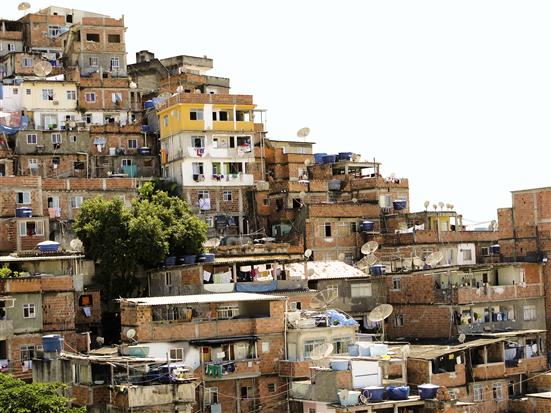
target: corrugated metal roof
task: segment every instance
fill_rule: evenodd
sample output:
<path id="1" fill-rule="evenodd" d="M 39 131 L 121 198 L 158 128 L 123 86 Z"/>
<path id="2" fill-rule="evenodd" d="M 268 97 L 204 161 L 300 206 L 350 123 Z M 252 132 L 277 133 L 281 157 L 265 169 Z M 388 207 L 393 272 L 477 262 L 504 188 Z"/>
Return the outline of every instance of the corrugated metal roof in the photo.
<path id="1" fill-rule="evenodd" d="M 477 347 L 492 344 L 506 340 L 502 338 L 496 338 L 492 339 L 479 339 L 461 344 L 452 346 L 438 345 L 411 345 L 409 357 L 413 358 L 429 360 L 448 354 L 463 351 L 469 348 Z"/>
<path id="2" fill-rule="evenodd" d="M 133 303 L 140 306 L 151 306 L 175 304 L 194 304 L 209 303 L 232 302 L 259 301 L 268 301 L 285 300 L 287 296 L 280 296 L 250 293 L 235 292 L 237 293 L 200 294 L 198 295 L 185 295 L 177 296 L 155 297 L 133 298 L 120 299 L 119 301 Z"/>
<path id="3" fill-rule="evenodd" d="M 0 262 L 16 262 L 37 261 L 63 260 L 78 259 L 82 259 L 86 257 L 83 255 L 46 255 L 44 256 L 32 256 L 26 257 L 4 256 L 0 256 Z"/>
<path id="4" fill-rule="evenodd" d="M 308 276 L 308 280 L 340 279 L 345 278 L 363 278 L 367 279 L 372 277 L 360 270 L 341 261 L 311 261 L 307 263 L 307 271 L 312 274 Z M 285 266 L 286 269 L 290 270 L 290 276 L 292 277 L 304 279 L 304 263 L 290 263 Z"/>

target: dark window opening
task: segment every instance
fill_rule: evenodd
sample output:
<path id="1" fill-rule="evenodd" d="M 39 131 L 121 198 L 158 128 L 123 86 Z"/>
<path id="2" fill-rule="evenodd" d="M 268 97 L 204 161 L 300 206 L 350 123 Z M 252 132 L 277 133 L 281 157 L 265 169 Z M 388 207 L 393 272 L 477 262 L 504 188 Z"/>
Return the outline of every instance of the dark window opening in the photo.
<path id="1" fill-rule="evenodd" d="M 81 161 L 75 161 L 74 164 L 74 170 L 84 170 L 85 168 L 85 163 Z"/>
<path id="2" fill-rule="evenodd" d="M 325 223 L 324 226 L 324 231 L 325 237 L 331 237 L 332 233 L 331 223 Z"/>
<path id="3" fill-rule="evenodd" d="M 118 34 L 108 34 L 108 42 L 111 43 L 121 43 L 121 36 Z"/>
<path id="4" fill-rule="evenodd" d="M 66 22 L 68 23 L 72 23 L 73 21 L 73 16 L 71 14 L 67 14 L 69 15 L 66 15 Z"/>
<path id="5" fill-rule="evenodd" d="M 86 36 L 86 40 L 92 42 L 100 42 L 100 35 L 96 33 L 87 33 Z"/>
<path id="6" fill-rule="evenodd" d="M 219 112 L 219 120 L 222 121 L 228 121 L 228 112 Z"/>

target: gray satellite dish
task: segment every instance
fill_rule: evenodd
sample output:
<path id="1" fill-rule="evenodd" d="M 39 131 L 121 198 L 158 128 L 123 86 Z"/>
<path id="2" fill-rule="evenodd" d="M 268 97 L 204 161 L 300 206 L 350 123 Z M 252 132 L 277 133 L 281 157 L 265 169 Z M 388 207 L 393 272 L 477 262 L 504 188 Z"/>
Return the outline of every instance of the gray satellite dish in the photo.
<path id="1" fill-rule="evenodd" d="M 69 246 L 70 244 L 71 249 L 74 251 L 82 252 L 83 250 L 83 244 L 81 240 L 77 238 L 76 238 L 72 240 L 71 239 Z"/>
<path id="2" fill-rule="evenodd" d="M 311 130 L 307 127 L 306 127 L 299 129 L 297 132 L 297 137 L 304 138 L 305 138 L 309 135 L 310 131 Z"/>
<path id="3" fill-rule="evenodd" d="M 208 248 L 217 248 L 220 244 L 220 239 L 215 237 L 216 238 L 211 238 L 205 241 L 202 245 L 203 247 Z"/>
<path id="4" fill-rule="evenodd" d="M 338 256 L 338 260 L 340 261 L 344 261 L 345 257 L 345 254 L 343 253 L 339 253 Z"/>
<path id="5" fill-rule="evenodd" d="M 378 257 L 373 254 L 368 254 L 370 255 L 367 255 L 357 262 L 357 265 L 358 269 L 363 270 L 368 269 L 378 261 Z"/>
<path id="6" fill-rule="evenodd" d="M 424 263 L 422 259 L 416 256 L 414 258 L 413 256 L 412 262 L 415 267 L 423 267 Z"/>
<path id="7" fill-rule="evenodd" d="M 432 267 L 436 266 L 444 257 L 442 252 L 441 251 L 437 251 L 430 254 L 426 257 L 425 262 L 428 265 Z"/>
<path id="8" fill-rule="evenodd" d="M 382 328 L 382 341 L 384 341 L 384 320 L 392 314 L 393 310 L 393 306 L 389 304 L 381 304 L 373 309 L 368 316 L 368 320 L 372 322 L 381 322 Z"/>
<path id="9" fill-rule="evenodd" d="M 18 5 L 18 10 L 23 11 L 27 10 L 31 7 L 30 3 L 26 2 L 23 2 Z"/>
<path id="10" fill-rule="evenodd" d="M 132 81 L 132 82 L 129 83 L 130 90 L 131 89 L 135 89 L 137 88 L 137 84 L 136 83 Z"/>
<path id="11" fill-rule="evenodd" d="M 181 85 L 180 85 L 176 88 L 176 92 L 178 93 L 182 93 L 184 91 L 184 87 Z"/>
<path id="12" fill-rule="evenodd" d="M 131 340 L 133 340 L 136 335 L 136 330 L 132 328 L 129 328 L 126 333 L 126 337 L 130 339 Z"/>
<path id="13" fill-rule="evenodd" d="M 310 305 L 314 309 L 325 309 L 332 303 L 338 299 L 338 291 L 331 289 L 326 289 L 318 292 L 313 296 Z"/>
<path id="14" fill-rule="evenodd" d="M 458 342 L 460 343 L 464 343 L 466 339 L 466 335 L 463 333 L 461 333 L 458 337 Z"/>
<path id="15" fill-rule="evenodd" d="M 47 61 L 40 61 L 34 65 L 33 70 L 34 74 L 39 77 L 45 77 L 49 75 L 52 71 L 53 68 L 51 63 Z"/>
<path id="16" fill-rule="evenodd" d="M 304 253 L 304 257 L 307 259 L 308 259 L 312 256 L 312 252 L 313 253 L 311 249 L 306 249 Z"/>
<path id="17" fill-rule="evenodd" d="M 378 242 L 374 241 L 370 241 L 366 243 L 361 247 L 361 252 L 366 255 L 372 254 L 377 250 L 379 246 Z"/>
<path id="18" fill-rule="evenodd" d="M 105 340 L 104 337 L 98 336 L 97 338 L 96 336 L 96 341 L 100 346 L 104 344 Z"/>
<path id="19" fill-rule="evenodd" d="M 407 258 L 403 260 L 402 265 L 404 269 L 408 271 L 412 269 L 413 263 L 413 259 L 409 258 Z"/>

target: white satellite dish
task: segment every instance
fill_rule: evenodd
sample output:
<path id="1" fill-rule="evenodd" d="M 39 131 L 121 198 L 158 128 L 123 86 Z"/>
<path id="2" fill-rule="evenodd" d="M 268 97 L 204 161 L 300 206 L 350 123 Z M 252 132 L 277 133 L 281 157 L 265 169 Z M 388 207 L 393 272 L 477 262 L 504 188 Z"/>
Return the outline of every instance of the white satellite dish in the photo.
<path id="1" fill-rule="evenodd" d="M 309 135 L 310 131 L 310 128 L 306 127 L 302 128 L 297 131 L 297 137 L 304 138 L 305 138 Z"/>
<path id="2" fill-rule="evenodd" d="M 136 330 L 132 328 L 129 328 L 126 333 L 126 337 L 130 339 L 131 341 L 136 335 Z"/>
<path id="3" fill-rule="evenodd" d="M 441 251 L 437 251 L 430 254 L 426 257 L 425 262 L 428 265 L 432 267 L 436 266 L 444 257 L 442 252 Z"/>
<path id="4" fill-rule="evenodd" d="M 100 346 L 104 344 L 105 340 L 104 337 L 98 336 L 97 338 L 96 336 L 96 341 Z"/>
<path id="5" fill-rule="evenodd" d="M 53 67 L 51 63 L 47 61 L 40 61 L 34 65 L 33 70 L 34 74 L 39 77 L 45 77 L 49 75 L 52 71 Z"/>
<path id="6" fill-rule="evenodd" d="M 318 292 L 313 296 L 310 305 L 314 309 L 325 309 L 331 304 L 338 299 L 338 292 L 333 289 L 326 289 Z"/>
<path id="7" fill-rule="evenodd" d="M 30 3 L 26 2 L 23 2 L 18 5 L 18 10 L 23 11 L 27 10 L 31 7 Z"/>
<path id="8" fill-rule="evenodd" d="M 357 262 L 357 265 L 358 269 L 363 270 L 368 269 L 372 266 L 378 261 L 378 257 L 373 254 L 368 254 L 370 255 L 367 255 Z"/>
<path id="9" fill-rule="evenodd" d="M 137 88 L 137 84 L 135 82 L 131 81 L 129 84 L 129 88 L 131 89 L 135 89 Z"/>
<path id="10" fill-rule="evenodd" d="M 445 204 L 443 202 L 439 202 L 438 205 L 442 211 L 442 209 L 443 209 Z"/>
<path id="11" fill-rule="evenodd" d="M 413 256 L 412 262 L 415 267 L 419 267 L 419 268 L 424 266 L 424 261 L 420 258 L 416 256 L 414 258 Z"/>
<path id="12" fill-rule="evenodd" d="M 384 341 L 385 334 L 384 331 L 384 320 L 392 314 L 393 310 L 393 306 L 389 304 L 381 304 L 373 309 L 368 316 L 368 320 L 372 322 L 381 322 L 382 328 L 382 341 Z"/>
<path id="13" fill-rule="evenodd" d="M 405 270 L 409 271 L 412 269 L 413 263 L 413 259 L 409 258 L 402 260 L 402 265 Z"/>
<path id="14" fill-rule="evenodd" d="M 216 238 L 211 238 L 203 242 L 202 246 L 206 248 L 217 248 L 220 244 L 220 239 L 215 237 Z"/>
<path id="15" fill-rule="evenodd" d="M 344 261 L 345 257 L 345 254 L 341 252 L 341 253 L 338 254 L 338 260 L 340 261 Z"/>
<path id="16" fill-rule="evenodd" d="M 424 206 L 425 210 L 429 207 L 430 203 L 431 202 L 427 200 L 427 201 L 424 202 Z"/>
<path id="17" fill-rule="evenodd" d="M 311 159 L 308 158 L 304 160 L 305 167 L 306 166 L 310 166 L 311 164 Z"/>
<path id="18" fill-rule="evenodd" d="M 313 251 L 310 249 L 306 249 L 304 252 L 304 256 L 307 260 L 308 259 L 312 256 Z"/>
<path id="19" fill-rule="evenodd" d="M 318 363 L 333 353 L 334 348 L 333 344 L 329 343 L 324 343 L 313 348 L 310 354 L 310 359 L 315 362 L 313 364 L 316 366 L 321 366 L 322 364 L 323 363 Z"/>
<path id="20" fill-rule="evenodd" d="M 352 200 L 352 203 L 358 203 L 358 199 L 356 198 L 352 198 L 351 202 Z"/>
<path id="21" fill-rule="evenodd" d="M 370 241 L 361 246 L 361 252 L 365 255 L 373 254 L 378 248 L 379 246 L 378 242 L 374 241 Z"/>
<path id="22" fill-rule="evenodd" d="M 182 93 L 184 91 L 184 87 L 181 85 L 180 85 L 176 88 L 176 92 L 178 93 Z"/>
<path id="23" fill-rule="evenodd" d="M 73 120 L 69 120 L 68 122 L 68 126 L 71 128 L 75 128 L 76 126 L 76 122 Z"/>
<path id="24" fill-rule="evenodd" d="M 70 248 L 74 251 L 82 252 L 83 250 L 83 244 L 81 240 L 77 238 L 76 238 L 72 240 L 71 239 L 69 246 L 70 244 Z"/>
<path id="25" fill-rule="evenodd" d="M 458 337 L 458 342 L 460 343 L 464 343 L 466 339 L 466 335 L 463 333 L 461 333 Z"/>

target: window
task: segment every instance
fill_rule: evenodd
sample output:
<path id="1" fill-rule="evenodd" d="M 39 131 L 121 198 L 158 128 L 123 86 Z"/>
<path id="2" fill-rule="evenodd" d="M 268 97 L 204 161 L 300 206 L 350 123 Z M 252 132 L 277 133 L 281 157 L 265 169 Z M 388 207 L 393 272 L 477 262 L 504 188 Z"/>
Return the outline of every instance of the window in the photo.
<path id="1" fill-rule="evenodd" d="M 28 165 L 29 169 L 34 170 L 38 169 L 38 160 L 36 159 L 29 159 L 28 161 Z"/>
<path id="2" fill-rule="evenodd" d="M 23 58 L 22 65 L 24 67 L 33 67 L 33 59 L 31 58 Z M 30 89 L 27 89 L 28 92 L 30 92 Z M 26 93 L 29 94 L 31 93 Z"/>
<path id="3" fill-rule="evenodd" d="M 493 383 L 492 389 L 493 393 L 493 396 L 494 400 L 499 401 L 503 400 L 502 386 L 501 383 Z"/>
<path id="4" fill-rule="evenodd" d="M 223 200 L 226 201 L 232 201 L 232 191 L 228 190 L 225 190 L 223 193 Z"/>
<path id="5" fill-rule="evenodd" d="M 24 345 L 20 347 L 20 358 L 21 362 L 28 361 L 33 359 L 35 355 L 35 351 L 41 349 L 41 346 L 29 345 Z"/>
<path id="6" fill-rule="evenodd" d="M 54 168 L 58 168 L 56 167 L 60 165 L 60 157 L 58 156 L 53 156 L 52 159 L 52 163 L 54 166 Z"/>
<path id="7" fill-rule="evenodd" d="M 207 225 L 207 227 L 212 228 L 214 227 L 214 217 L 212 216 L 206 216 L 205 219 L 205 221 Z"/>
<path id="8" fill-rule="evenodd" d="M 316 413 L 316 408 L 309 408 L 308 411 L 308 413 Z"/>
<path id="9" fill-rule="evenodd" d="M 261 346 L 262 350 L 262 353 L 268 353 L 270 350 L 270 342 L 266 341 L 263 341 Z"/>
<path id="10" fill-rule="evenodd" d="M 100 40 L 100 35 L 97 33 L 87 33 L 86 36 L 86 41 L 91 42 L 99 42 Z"/>
<path id="11" fill-rule="evenodd" d="M 215 387 L 204 388 L 204 403 L 207 407 L 208 406 L 219 403 L 218 389 L 219 388 Z"/>
<path id="12" fill-rule="evenodd" d="M 339 292 L 338 287 L 338 285 L 334 284 L 332 285 L 328 285 L 326 288 L 327 291 L 330 292 L 331 292 L 331 296 L 338 296 Z"/>
<path id="13" fill-rule="evenodd" d="M 348 354 L 348 346 L 353 343 L 352 342 L 352 338 L 350 337 L 343 337 L 339 338 L 334 338 L 333 341 L 333 349 L 334 347 L 333 353 L 336 354 Z"/>
<path id="14" fill-rule="evenodd" d="M 115 92 L 113 93 L 112 94 L 112 103 L 116 104 L 116 105 L 121 103 L 122 101 L 122 93 L 120 92 Z"/>
<path id="15" fill-rule="evenodd" d="M 108 34 L 108 43 L 121 43 L 121 36 L 118 34 Z"/>
<path id="16" fill-rule="evenodd" d="M 119 69 L 120 65 L 120 62 L 118 57 L 112 57 L 110 60 L 110 65 L 111 69 Z"/>
<path id="17" fill-rule="evenodd" d="M 225 306 L 220 306 L 218 309 L 217 314 L 218 318 L 227 319 L 235 317 L 239 315 L 239 309 L 237 305 L 229 305 Z"/>
<path id="18" fill-rule="evenodd" d="M 31 95 L 32 93 L 31 89 L 26 89 L 26 95 Z"/>
<path id="19" fill-rule="evenodd" d="M 59 208 L 60 204 L 59 203 L 59 197 L 57 196 L 51 196 L 47 198 L 47 202 L 48 208 Z"/>
<path id="20" fill-rule="evenodd" d="M 69 142 L 74 143 L 78 142 L 77 141 L 77 136 L 75 135 L 70 135 L 69 138 Z"/>
<path id="21" fill-rule="evenodd" d="M 204 166 L 202 162 L 193 162 L 192 165 L 192 172 L 194 180 L 198 180 L 199 176 L 204 174 Z"/>
<path id="22" fill-rule="evenodd" d="M 30 204 L 31 202 L 31 196 L 30 192 L 17 192 L 16 195 L 16 200 L 17 204 Z"/>
<path id="23" fill-rule="evenodd" d="M 490 254 L 490 248 L 488 247 L 481 247 L 481 255 L 484 256 L 489 256 Z"/>
<path id="24" fill-rule="evenodd" d="M 399 315 L 395 315 L 394 320 L 394 325 L 395 327 L 399 327 L 404 326 L 404 316 L 401 314 L 397 314 Z"/>
<path id="25" fill-rule="evenodd" d="M 132 164 L 132 159 L 122 159 L 121 162 L 121 166 L 124 167 L 128 167 L 132 165 L 133 163 Z"/>
<path id="26" fill-rule="evenodd" d="M 174 348 L 170 349 L 170 359 L 173 360 L 183 360 L 184 358 L 184 352 L 183 348 Z"/>
<path id="27" fill-rule="evenodd" d="M 236 121 L 241 121 L 250 122 L 251 120 L 250 112 L 242 111 L 236 111 Z"/>
<path id="28" fill-rule="evenodd" d="M 35 134 L 27 134 L 27 144 L 37 144 L 37 135 Z"/>
<path id="29" fill-rule="evenodd" d="M 267 388 L 268 392 L 272 393 L 275 392 L 276 388 L 276 387 L 275 383 L 268 383 Z"/>
<path id="30" fill-rule="evenodd" d="M 90 56 L 89 61 L 90 66 L 99 66 L 99 62 L 98 57 L 91 57 Z"/>
<path id="31" fill-rule="evenodd" d="M 81 306 L 92 306 L 93 304 L 93 296 L 90 294 L 85 294 L 80 296 L 78 302 L 80 307 Z"/>
<path id="32" fill-rule="evenodd" d="M 137 147 L 137 140 L 135 139 L 129 139 L 128 142 L 128 148 L 131 149 L 136 149 Z"/>
<path id="33" fill-rule="evenodd" d="M 304 359 L 309 359 L 312 351 L 316 347 L 325 343 L 325 339 L 323 338 L 319 338 L 321 339 L 305 340 L 304 343 L 304 351 L 303 353 Z"/>
<path id="34" fill-rule="evenodd" d="M 165 286 L 172 286 L 172 273 L 170 272 L 165 272 Z"/>
<path id="35" fill-rule="evenodd" d="M 50 38 L 54 38 L 59 36 L 61 34 L 60 30 L 60 26 L 55 25 L 52 25 L 48 26 L 48 35 Z"/>
<path id="36" fill-rule="evenodd" d="M 325 237 L 331 237 L 332 233 L 332 230 L 331 223 L 327 222 L 323 224 L 323 233 Z"/>
<path id="37" fill-rule="evenodd" d="M 203 110 L 201 109 L 190 109 L 190 120 L 203 120 Z"/>
<path id="38" fill-rule="evenodd" d="M 392 204 L 390 195 L 380 195 L 379 200 L 379 206 L 382 208 L 390 208 Z"/>
<path id="39" fill-rule="evenodd" d="M 85 168 L 85 163 L 81 161 L 74 161 L 73 164 L 73 169 L 76 171 L 83 171 Z"/>
<path id="40" fill-rule="evenodd" d="M 536 306 L 534 305 L 526 305 L 523 307 L 524 321 L 533 321 L 537 320 Z"/>
<path id="41" fill-rule="evenodd" d="M 289 310 L 292 311 L 296 311 L 301 309 L 301 302 L 295 301 L 289 303 Z"/>
<path id="42" fill-rule="evenodd" d="M 164 115 L 163 120 L 163 124 L 166 128 L 168 125 L 168 115 Z"/>
<path id="43" fill-rule="evenodd" d="M 21 237 L 28 236 L 33 236 L 35 235 L 40 236 L 44 236 L 44 226 L 42 221 L 25 221 L 19 223 L 19 234 Z"/>
<path id="44" fill-rule="evenodd" d="M 399 277 L 393 277 L 392 280 L 392 289 L 395 290 L 400 290 L 401 288 L 401 278 Z"/>
<path id="45" fill-rule="evenodd" d="M 371 283 L 362 283 L 360 284 L 352 284 L 351 287 L 351 297 L 353 298 L 370 297 L 372 296 L 372 287 Z"/>
<path id="46" fill-rule="evenodd" d="M 85 93 L 85 101 L 89 103 L 93 103 L 96 102 L 96 93 L 92 92 L 89 92 Z"/>
<path id="47" fill-rule="evenodd" d="M 36 311 L 35 304 L 31 304 L 33 303 L 29 304 L 23 304 L 23 317 L 27 319 L 30 318 L 36 318 Z"/>
<path id="48" fill-rule="evenodd" d="M 464 249 L 463 251 L 462 249 L 462 254 L 464 262 L 465 261 L 471 261 L 472 259 L 472 251 L 469 249 Z"/>
<path id="49" fill-rule="evenodd" d="M 355 222 L 351 222 L 350 225 L 350 229 L 351 233 L 353 233 L 357 232 L 357 223 Z"/>
<path id="50" fill-rule="evenodd" d="M 13 94 L 16 95 L 18 94 L 18 88 L 13 88 L 12 91 Z"/>
<path id="51" fill-rule="evenodd" d="M 16 45 L 13 43 L 8 43 L 8 51 L 12 52 L 16 51 Z"/>
<path id="52" fill-rule="evenodd" d="M 253 387 L 251 386 L 242 386 L 241 389 L 241 399 L 244 400 L 250 399 L 254 398 L 254 394 Z"/>
<path id="53" fill-rule="evenodd" d="M 60 133 L 53 133 L 51 136 L 52 143 L 55 144 L 61 144 L 62 142 L 62 137 Z"/>
<path id="54" fill-rule="evenodd" d="M 83 201 L 83 196 L 74 196 L 72 197 L 71 198 L 71 208 L 77 209 L 80 208 Z"/>
<path id="55" fill-rule="evenodd" d="M 204 137 L 202 136 L 192 136 L 191 139 L 191 143 L 193 148 L 204 148 Z"/>
<path id="56" fill-rule="evenodd" d="M 76 91 L 70 90 L 66 92 L 67 94 L 67 100 L 76 100 Z"/>
<path id="57" fill-rule="evenodd" d="M 269 206 L 270 202 L 269 198 L 264 198 L 263 201 L 263 205 L 265 206 Z"/>
<path id="58" fill-rule="evenodd" d="M 475 384 L 473 388 L 473 393 L 474 393 L 473 397 L 473 401 L 475 402 L 479 402 L 483 401 L 484 397 L 483 396 L 483 392 L 484 388 L 482 384 Z"/>
<path id="59" fill-rule="evenodd" d="M 350 225 L 348 222 L 344 221 L 340 221 L 337 225 L 337 230 L 338 236 L 348 236 L 351 234 L 351 230 Z"/>
<path id="60" fill-rule="evenodd" d="M 42 96 L 43 100 L 52 101 L 53 101 L 54 97 L 53 89 L 42 89 Z"/>

